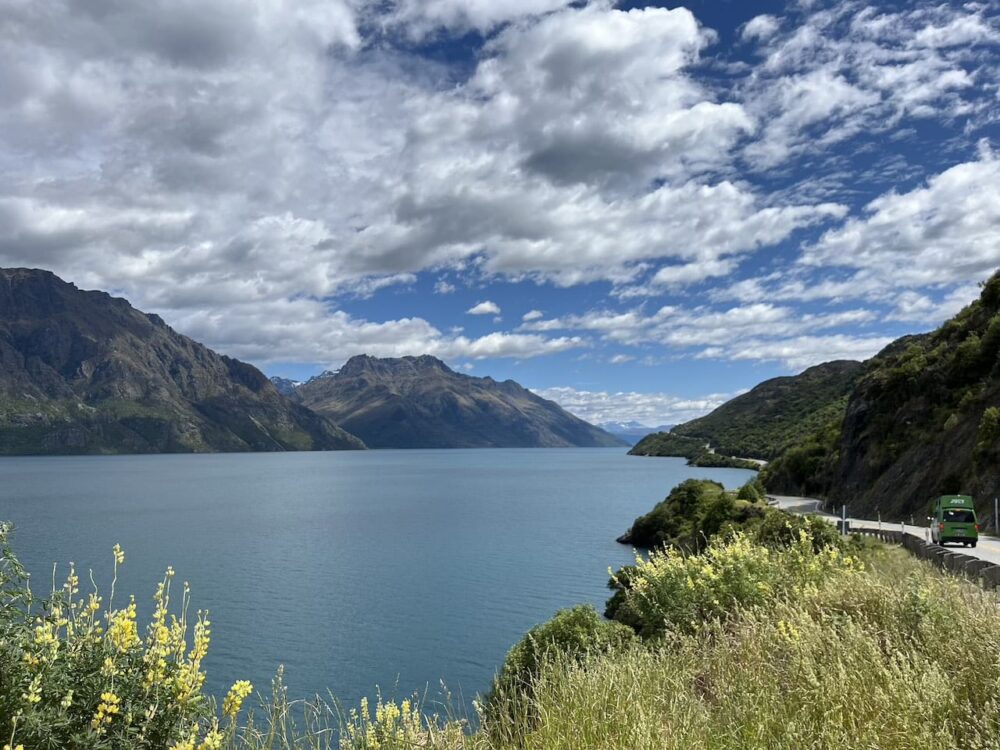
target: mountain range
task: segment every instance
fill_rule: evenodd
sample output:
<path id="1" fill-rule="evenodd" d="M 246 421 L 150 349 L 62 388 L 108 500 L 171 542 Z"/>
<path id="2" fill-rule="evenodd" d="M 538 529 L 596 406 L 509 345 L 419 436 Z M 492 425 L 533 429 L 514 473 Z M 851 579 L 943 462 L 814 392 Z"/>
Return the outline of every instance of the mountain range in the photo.
<path id="1" fill-rule="evenodd" d="M 284 398 L 260 371 L 244 362 L 221 355 L 171 329 L 158 316 L 141 313 L 124 300 L 98 291 L 84 291 L 46 271 L 25 269 L 0 269 L 0 454 L 256 451 L 365 448 L 362 442 L 322 416 Z"/>
<path id="2" fill-rule="evenodd" d="M 455 372 L 440 360 L 428 355 L 380 359 L 361 354 L 348 360 L 336 373 L 326 372 L 295 388 L 292 397 L 305 406 L 328 417 L 375 448 L 514 447 L 620 447 L 624 442 L 562 409 L 557 403 L 540 397 L 512 380 L 497 381 L 489 377 L 476 377 Z"/>
<path id="3" fill-rule="evenodd" d="M 616 446 L 622 442 L 509 380 L 502 382 L 455 373 L 442 362 L 429 356 L 381 359 L 365 356 L 353 357 L 337 373 L 327 372 L 304 383 L 267 377 L 254 366 L 217 353 L 170 328 L 160 317 L 134 309 L 126 300 L 98 291 L 84 291 L 45 270 L 0 268 L 0 454 L 69 454 L 362 449 L 369 447 L 469 447 Z"/>

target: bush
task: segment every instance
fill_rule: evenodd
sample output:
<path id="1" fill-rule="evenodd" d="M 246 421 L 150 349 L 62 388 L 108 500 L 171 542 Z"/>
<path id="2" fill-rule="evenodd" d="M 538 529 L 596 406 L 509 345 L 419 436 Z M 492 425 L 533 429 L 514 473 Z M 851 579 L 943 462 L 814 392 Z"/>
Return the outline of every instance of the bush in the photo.
<path id="1" fill-rule="evenodd" d="M 765 496 L 765 489 L 759 477 L 754 477 L 746 482 L 737 493 L 737 498 L 751 502 L 758 502 L 763 500 Z"/>
<path id="2" fill-rule="evenodd" d="M 696 632 L 709 622 L 728 619 L 743 609 L 768 606 L 773 607 L 776 602 L 793 596 L 833 575 L 849 575 L 860 569 L 861 563 L 833 546 L 825 546 L 816 552 L 813 538 L 805 531 L 800 531 L 798 540 L 790 546 L 772 549 L 756 543 L 746 534 L 738 533 L 730 539 L 715 537 L 702 554 L 688 555 L 671 548 L 652 552 L 648 559 L 638 558 L 626 590 L 626 602 L 640 622 L 640 633 L 647 638 L 664 634 Z"/>
<path id="3" fill-rule="evenodd" d="M 996 407 L 989 407 L 983 412 L 978 429 L 978 434 L 977 449 L 983 453 L 989 453 L 995 451 L 1000 440 L 1000 408 Z"/>
<path id="4" fill-rule="evenodd" d="M 816 516 L 800 516 L 777 510 L 771 510 L 764 517 L 761 523 L 754 528 L 752 533 L 754 542 L 773 549 L 788 548 L 798 543 L 804 533 L 812 540 L 814 551 L 818 552 L 827 547 L 839 547 L 842 543 L 842 538 L 832 524 Z"/>
<path id="5" fill-rule="evenodd" d="M 241 703 L 253 688 L 246 682 L 237 683 L 223 704 L 225 726 L 221 726 L 210 701 L 201 693 L 205 677 L 201 667 L 209 645 L 210 625 L 206 612 L 189 619 L 189 590 L 184 584 L 176 614 L 171 614 L 171 600 L 174 596 L 173 573 L 169 568 L 155 595 L 155 612 L 142 637 L 137 623 L 134 599 L 121 609 L 114 608 L 114 581 L 107 602 L 96 592 L 80 594 L 78 574 L 71 566 L 63 587 L 38 601 L 27 587 L 27 575 L 8 545 L 9 526 L 0 528 L 0 734 L 12 747 L 41 748 L 91 748 L 103 750 L 194 750 L 212 750 L 233 734 Z M 114 550 L 115 581 L 125 555 L 117 545 Z"/>
<path id="6" fill-rule="evenodd" d="M 555 664 L 538 677 L 532 706 L 538 718 L 533 725 L 507 728 L 515 740 L 501 747 L 528 750 L 659 750 L 767 748 L 771 750 L 936 750 L 940 748 L 998 748 L 1000 739 L 1000 661 L 987 656 L 1000 650 L 1000 619 L 994 597 L 956 579 L 945 576 L 899 552 L 881 554 L 867 571 L 847 576 L 833 575 L 770 607 L 743 608 L 724 625 L 709 624 L 695 633 L 679 634 L 668 643 L 591 659 L 582 664 Z"/>
<path id="7" fill-rule="evenodd" d="M 619 649 L 634 637 L 632 630 L 618 622 L 603 619 L 591 605 L 581 605 L 561 610 L 550 620 L 533 628 L 509 651 L 495 683 L 522 688 L 529 686 L 546 662 L 554 658 L 564 657 L 578 659 L 595 652 L 602 653 Z"/>
<path id="8" fill-rule="evenodd" d="M 677 546 L 692 552 L 702 549 L 710 538 L 730 526 L 742 526 L 762 516 L 766 510 L 765 506 L 745 501 L 738 501 L 716 481 L 689 479 L 673 488 L 667 498 L 655 506 L 652 511 L 636 519 L 623 540 L 638 547 L 649 549 L 668 545 Z"/>

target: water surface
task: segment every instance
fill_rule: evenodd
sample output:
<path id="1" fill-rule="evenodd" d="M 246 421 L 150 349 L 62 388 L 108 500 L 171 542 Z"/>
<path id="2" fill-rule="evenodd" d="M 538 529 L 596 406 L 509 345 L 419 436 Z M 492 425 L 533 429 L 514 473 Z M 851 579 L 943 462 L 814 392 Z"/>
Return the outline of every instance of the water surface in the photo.
<path id="1" fill-rule="evenodd" d="M 112 545 L 121 543 L 127 557 L 117 591 L 134 592 L 145 615 L 155 584 L 169 564 L 192 586 L 195 607 L 210 608 L 214 637 L 207 663 L 209 689 L 217 693 L 242 677 L 264 688 L 282 663 L 292 697 L 331 691 L 350 704 L 380 685 L 384 694 L 437 693 L 440 682 L 467 699 L 484 689 L 509 648 L 530 626 L 547 619 L 559 608 L 588 601 L 603 609 L 608 568 L 631 562 L 631 550 L 614 542 L 636 516 L 647 511 L 677 483 L 691 476 L 715 478 L 732 488 L 745 482 L 749 471 L 687 467 L 682 459 L 628 457 L 622 449 L 496 449 L 492 450 L 423 450 L 314 453 L 14 458 L 0 459 L 0 517 L 16 523 L 15 548 L 33 575 L 34 590 L 49 589 L 53 562 L 75 561 L 79 570 L 93 569 L 102 588 L 110 568 Z"/>

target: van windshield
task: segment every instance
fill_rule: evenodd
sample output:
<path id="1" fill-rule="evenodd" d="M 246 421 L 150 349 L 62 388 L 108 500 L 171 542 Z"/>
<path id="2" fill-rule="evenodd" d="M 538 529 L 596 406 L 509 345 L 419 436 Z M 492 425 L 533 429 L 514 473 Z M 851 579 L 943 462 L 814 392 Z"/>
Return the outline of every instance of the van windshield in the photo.
<path id="1" fill-rule="evenodd" d="M 948 509 L 943 511 L 943 521 L 947 523 L 975 523 L 975 516 L 973 511 L 962 509 Z"/>

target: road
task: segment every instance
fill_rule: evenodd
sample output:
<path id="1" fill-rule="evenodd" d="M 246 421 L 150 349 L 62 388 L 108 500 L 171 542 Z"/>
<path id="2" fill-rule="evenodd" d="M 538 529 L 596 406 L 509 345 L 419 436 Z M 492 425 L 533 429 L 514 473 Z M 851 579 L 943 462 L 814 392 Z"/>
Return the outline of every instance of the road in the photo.
<path id="1" fill-rule="evenodd" d="M 787 511 L 799 514 L 815 514 L 834 522 L 840 518 L 820 510 L 821 501 L 813 498 L 788 496 L 768 495 L 768 499 L 777 507 Z M 1000 565 L 1000 539 L 980 535 L 976 548 L 970 548 L 959 545 L 949 545 L 947 549 L 953 549 L 962 553 Z M 882 528 L 904 531 L 929 540 L 928 527 L 924 526 L 882 522 Z M 878 528 L 878 522 L 867 519 L 857 519 L 849 517 L 851 528 Z"/>

